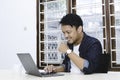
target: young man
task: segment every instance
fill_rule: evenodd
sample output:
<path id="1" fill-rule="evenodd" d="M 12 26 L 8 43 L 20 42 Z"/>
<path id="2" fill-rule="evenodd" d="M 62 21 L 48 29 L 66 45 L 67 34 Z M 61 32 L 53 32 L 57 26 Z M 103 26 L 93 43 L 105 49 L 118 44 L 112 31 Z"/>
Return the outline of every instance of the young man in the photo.
<path id="1" fill-rule="evenodd" d="M 58 72 L 62 71 L 74 73 L 82 73 L 87 74 L 99 72 L 98 68 L 99 66 L 99 57 L 101 53 L 102 55 L 102 49 L 100 41 L 95 38 L 88 36 L 83 30 L 83 22 L 79 15 L 73 14 L 68 14 L 66 15 L 62 18 L 60 22 L 61 26 L 61 29 L 64 34 L 65 37 L 67 41 L 67 44 L 61 43 L 59 47 L 59 51 L 63 53 L 61 54 L 65 54 L 65 58 L 62 65 L 60 66 L 55 66 L 53 65 L 47 66 L 43 69 L 48 72 Z"/>

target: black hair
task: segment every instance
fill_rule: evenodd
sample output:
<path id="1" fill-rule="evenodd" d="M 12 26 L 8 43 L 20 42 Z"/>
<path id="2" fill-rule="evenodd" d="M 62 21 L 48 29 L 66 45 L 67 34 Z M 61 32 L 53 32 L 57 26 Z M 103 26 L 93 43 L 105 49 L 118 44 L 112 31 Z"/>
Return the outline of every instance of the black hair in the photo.
<path id="1" fill-rule="evenodd" d="M 71 27 L 75 26 L 76 28 L 76 29 L 80 26 L 84 27 L 83 26 L 83 22 L 81 18 L 81 17 L 76 14 L 71 13 L 69 14 L 68 14 L 64 16 L 63 17 L 60 22 L 60 24 L 65 25 L 70 25 Z"/>

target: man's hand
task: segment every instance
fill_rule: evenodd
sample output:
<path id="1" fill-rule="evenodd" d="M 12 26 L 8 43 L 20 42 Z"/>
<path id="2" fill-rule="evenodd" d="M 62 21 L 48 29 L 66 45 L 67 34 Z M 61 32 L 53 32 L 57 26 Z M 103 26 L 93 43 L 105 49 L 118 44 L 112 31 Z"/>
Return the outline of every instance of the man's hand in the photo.
<path id="1" fill-rule="evenodd" d="M 56 71 L 56 67 L 52 65 L 48 65 L 50 66 L 47 66 L 44 68 L 45 72 L 51 73 L 52 72 L 56 72 L 55 69 Z"/>
<path id="2" fill-rule="evenodd" d="M 65 52 L 69 49 L 67 45 L 68 44 L 63 43 L 62 42 L 59 46 L 58 50 L 63 53 L 67 53 Z"/>

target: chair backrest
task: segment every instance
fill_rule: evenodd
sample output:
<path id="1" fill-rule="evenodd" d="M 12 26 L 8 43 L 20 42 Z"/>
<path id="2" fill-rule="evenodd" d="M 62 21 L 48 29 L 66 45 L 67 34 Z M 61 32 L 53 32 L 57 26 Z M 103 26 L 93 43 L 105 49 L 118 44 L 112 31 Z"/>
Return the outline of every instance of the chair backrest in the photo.
<path id="1" fill-rule="evenodd" d="M 98 72 L 101 73 L 107 73 L 109 68 L 110 58 L 110 53 L 103 53 L 105 54 L 101 54 L 99 61 L 99 65 Z"/>

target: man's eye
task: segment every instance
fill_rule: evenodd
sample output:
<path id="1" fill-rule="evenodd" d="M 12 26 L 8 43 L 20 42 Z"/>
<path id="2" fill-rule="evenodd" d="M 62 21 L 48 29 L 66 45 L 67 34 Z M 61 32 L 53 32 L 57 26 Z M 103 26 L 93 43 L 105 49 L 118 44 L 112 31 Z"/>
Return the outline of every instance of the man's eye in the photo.
<path id="1" fill-rule="evenodd" d="M 70 34 L 70 32 L 66 32 L 69 34 Z"/>
<path id="2" fill-rule="evenodd" d="M 65 34 L 65 32 L 62 33 Z"/>

